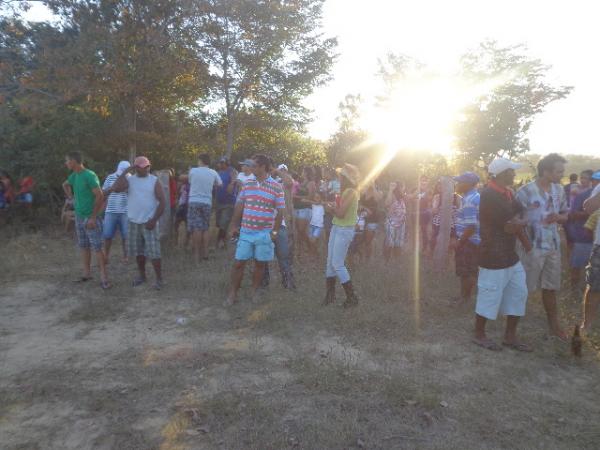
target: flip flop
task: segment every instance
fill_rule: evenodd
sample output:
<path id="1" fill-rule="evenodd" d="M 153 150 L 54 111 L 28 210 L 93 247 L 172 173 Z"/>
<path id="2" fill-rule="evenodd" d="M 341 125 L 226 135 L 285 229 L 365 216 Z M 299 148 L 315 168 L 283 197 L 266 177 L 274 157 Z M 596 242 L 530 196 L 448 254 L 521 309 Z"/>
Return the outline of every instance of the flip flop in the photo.
<path id="1" fill-rule="evenodd" d="M 164 283 L 160 280 L 158 280 L 152 285 L 153 289 L 157 290 L 161 290 L 164 285 Z"/>
<path id="2" fill-rule="evenodd" d="M 111 288 L 113 286 L 107 281 L 101 281 L 100 285 L 103 290 L 106 290 Z"/>
<path id="3" fill-rule="evenodd" d="M 480 340 L 476 339 L 471 340 L 474 344 L 491 351 L 503 351 L 502 347 L 495 343 L 493 340 L 489 339 Z"/>
<path id="4" fill-rule="evenodd" d="M 521 342 L 512 343 L 502 342 L 502 345 L 513 350 L 521 352 L 533 352 L 532 348 L 526 344 Z"/>
<path id="5" fill-rule="evenodd" d="M 88 277 L 83 276 L 73 281 L 75 283 L 81 283 L 89 281 L 93 279 L 90 275 L 90 277 Z"/>
<path id="6" fill-rule="evenodd" d="M 146 281 L 146 279 L 145 278 L 137 277 L 133 280 L 132 285 L 134 287 L 140 286 L 140 285 L 145 283 Z"/>
<path id="7" fill-rule="evenodd" d="M 568 343 L 569 341 L 569 339 L 567 335 L 562 336 L 556 335 L 547 335 L 546 338 L 546 340 L 556 340 L 562 343 Z"/>

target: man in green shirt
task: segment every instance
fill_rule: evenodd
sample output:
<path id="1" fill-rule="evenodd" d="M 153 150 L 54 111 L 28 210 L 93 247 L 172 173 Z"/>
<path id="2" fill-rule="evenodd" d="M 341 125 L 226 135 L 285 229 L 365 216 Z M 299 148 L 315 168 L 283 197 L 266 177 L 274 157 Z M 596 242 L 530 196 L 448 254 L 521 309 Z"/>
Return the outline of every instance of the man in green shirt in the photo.
<path id="1" fill-rule="evenodd" d="M 75 220 L 78 243 L 82 253 L 83 275 L 76 281 L 83 282 L 91 280 L 91 250 L 93 249 L 96 254 L 98 265 L 100 269 L 101 285 L 102 289 L 108 289 L 110 285 L 107 278 L 105 259 L 102 247 L 102 221 L 97 217 L 102 209 L 104 198 L 97 175 L 92 171 L 84 167 L 82 156 L 79 152 L 71 152 L 66 157 L 66 165 L 72 172 L 63 184 L 64 191 L 69 200 L 74 198 Z"/>

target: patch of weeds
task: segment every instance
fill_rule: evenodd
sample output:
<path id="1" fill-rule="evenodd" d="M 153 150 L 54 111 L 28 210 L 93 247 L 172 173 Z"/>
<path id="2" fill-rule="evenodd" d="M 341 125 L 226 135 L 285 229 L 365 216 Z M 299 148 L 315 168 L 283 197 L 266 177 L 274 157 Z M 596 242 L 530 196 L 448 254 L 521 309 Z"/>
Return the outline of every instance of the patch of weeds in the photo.
<path id="1" fill-rule="evenodd" d="M 69 314 L 60 322 L 66 324 L 72 324 L 80 322 L 95 323 L 117 320 L 121 314 L 123 314 L 127 307 L 126 301 L 112 299 L 107 300 L 99 298 L 88 300 L 78 300 L 79 304 L 69 312 Z"/>

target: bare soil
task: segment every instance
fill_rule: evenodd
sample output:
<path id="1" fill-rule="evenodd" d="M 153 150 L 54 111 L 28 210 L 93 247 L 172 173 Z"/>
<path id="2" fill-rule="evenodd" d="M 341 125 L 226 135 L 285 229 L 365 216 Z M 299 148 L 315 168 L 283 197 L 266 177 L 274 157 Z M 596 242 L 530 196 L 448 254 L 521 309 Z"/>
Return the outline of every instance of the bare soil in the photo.
<path id="1" fill-rule="evenodd" d="M 286 449 L 393 449 L 597 449 L 600 445 L 600 357 L 597 335 L 585 343 L 583 359 L 571 357 L 568 346 L 545 338 L 545 318 L 538 298 L 532 298 L 520 327 L 522 338 L 536 348 L 532 355 L 506 350 L 494 354 L 470 343 L 474 305 L 456 308 L 448 305 L 459 287 L 453 273 L 432 274 L 426 261 L 419 266 L 420 289 L 416 289 L 413 260 L 408 254 L 399 266 L 389 267 L 376 260 L 352 271 L 363 302 L 355 310 L 319 306 L 323 293 L 322 261 L 297 263 L 298 293 L 283 291 L 274 267 L 271 286 L 258 304 L 244 300 L 233 308 L 222 307 L 231 263 L 231 252 L 215 252 L 209 262 L 194 268 L 189 254 L 166 245 L 163 250 L 166 287 L 158 293 L 147 286 L 130 288 L 134 265 L 122 265 L 116 241 L 109 269 L 115 288 L 104 293 L 97 280 L 78 284 L 71 281 L 79 275 L 79 258 L 73 242 L 58 230 L 3 239 L 0 248 L 0 448 L 5 449 Z M 580 295 L 563 290 L 560 309 L 565 324 L 574 324 L 579 315 Z M 490 323 L 490 336 L 500 340 L 504 322 Z"/>

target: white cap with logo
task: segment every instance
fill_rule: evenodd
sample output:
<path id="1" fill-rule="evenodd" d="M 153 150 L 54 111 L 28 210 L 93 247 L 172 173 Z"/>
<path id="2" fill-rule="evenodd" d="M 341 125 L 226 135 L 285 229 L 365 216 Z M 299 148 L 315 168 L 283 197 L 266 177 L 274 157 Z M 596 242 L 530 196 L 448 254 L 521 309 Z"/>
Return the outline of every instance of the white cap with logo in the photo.
<path id="1" fill-rule="evenodd" d="M 513 162 L 508 159 L 504 158 L 496 158 L 489 164 L 488 169 L 488 173 L 494 176 L 498 175 L 506 170 L 511 169 L 515 170 L 520 168 L 523 164 Z"/>

